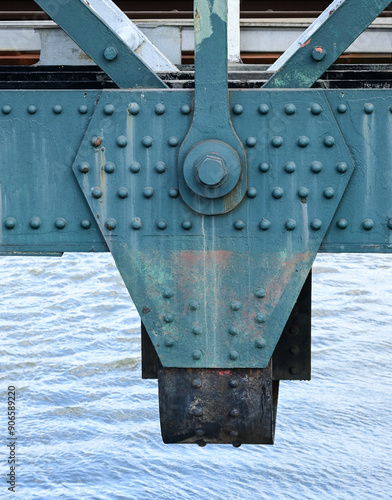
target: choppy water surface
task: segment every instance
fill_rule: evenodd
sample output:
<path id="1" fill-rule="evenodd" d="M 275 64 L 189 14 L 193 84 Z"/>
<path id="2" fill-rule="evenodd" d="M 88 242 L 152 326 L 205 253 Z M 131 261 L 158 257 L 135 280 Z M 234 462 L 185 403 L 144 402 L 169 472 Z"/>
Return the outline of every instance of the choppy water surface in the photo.
<path id="1" fill-rule="evenodd" d="M 156 381 L 141 381 L 139 319 L 110 255 L 70 254 L 60 258 L 0 258 L 1 401 L 4 408 L 0 412 L 1 457 L 6 457 L 6 389 L 11 383 L 17 387 L 18 482 L 16 499 L 196 499 L 391 499 L 392 481 L 391 467 L 392 447 L 391 405 L 392 399 L 392 256 L 331 255 L 318 257 L 314 268 L 313 337 L 313 378 L 311 382 L 283 382 L 281 386 L 275 447 L 243 446 L 238 449 L 228 446 L 163 445 L 160 436 Z M 6 498 L 6 462 L 1 459 L 0 498 Z"/>

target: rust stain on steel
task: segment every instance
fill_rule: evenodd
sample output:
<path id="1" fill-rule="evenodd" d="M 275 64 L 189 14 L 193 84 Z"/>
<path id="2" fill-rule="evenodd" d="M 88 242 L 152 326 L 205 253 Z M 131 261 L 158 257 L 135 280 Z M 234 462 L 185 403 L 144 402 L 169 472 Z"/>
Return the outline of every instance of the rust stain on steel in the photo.
<path id="1" fill-rule="evenodd" d="M 92 143 L 94 147 L 98 147 L 101 146 L 102 142 L 102 138 L 98 137 L 96 137 L 96 139 L 92 142 L 94 143 Z"/>
<path id="2" fill-rule="evenodd" d="M 306 46 L 311 42 L 311 38 L 308 39 L 308 40 L 301 45 L 301 49 L 302 48 Z"/>
<path id="3" fill-rule="evenodd" d="M 145 314 L 148 314 L 150 311 L 151 310 L 147 307 L 143 307 L 142 311 L 144 315 Z"/>

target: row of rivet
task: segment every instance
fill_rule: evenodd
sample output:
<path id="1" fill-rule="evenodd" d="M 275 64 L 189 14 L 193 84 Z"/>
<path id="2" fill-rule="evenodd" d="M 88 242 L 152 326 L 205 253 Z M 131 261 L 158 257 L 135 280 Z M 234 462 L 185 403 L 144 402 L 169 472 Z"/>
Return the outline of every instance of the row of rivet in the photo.
<path id="1" fill-rule="evenodd" d="M 323 166 L 322 162 L 315 160 L 310 163 L 310 169 L 312 173 L 318 174 L 323 170 Z M 296 163 L 293 161 L 289 161 L 285 163 L 284 168 L 285 172 L 290 174 L 294 173 L 297 167 Z M 338 162 L 335 167 L 336 171 L 341 174 L 343 174 L 347 171 L 348 167 L 345 162 Z M 261 173 L 265 173 L 270 170 L 271 166 L 268 162 L 261 162 L 258 167 Z"/>
<path id="2" fill-rule="evenodd" d="M 255 297 L 260 299 L 265 297 L 267 294 L 266 290 L 263 288 L 258 288 L 254 293 Z M 175 294 L 173 290 L 168 289 L 163 291 L 162 295 L 164 299 L 169 299 L 173 298 Z M 188 305 L 190 310 L 191 310 L 195 311 L 199 309 L 200 305 L 198 301 L 196 300 L 191 300 Z M 237 301 L 233 301 L 230 305 L 230 308 L 234 311 L 238 311 L 242 306 L 241 302 Z"/>
<path id="3" fill-rule="evenodd" d="M 228 358 L 233 361 L 239 360 L 240 355 L 238 351 L 234 349 L 230 349 L 228 353 Z M 191 357 L 196 361 L 200 360 L 203 356 L 203 352 L 199 349 L 193 349 Z M 264 339 L 260 338 L 254 342 L 254 347 L 257 349 L 263 349 L 266 347 L 266 343 Z M 175 339 L 170 336 L 166 336 L 165 341 L 165 347 L 170 348 L 175 345 Z"/>
<path id="4" fill-rule="evenodd" d="M 34 105 L 29 105 L 26 109 L 27 113 L 32 115 L 38 113 L 36 112 L 40 109 L 36 106 Z M 60 105 L 58 104 L 52 107 L 52 109 L 53 113 L 58 115 L 62 113 L 64 108 Z M 11 113 L 13 108 L 9 105 L 4 105 L 2 108 L 2 113 L 6 115 L 12 114 Z M 86 105 L 83 105 L 79 106 L 78 110 L 80 114 L 85 114 L 88 112 L 88 108 Z"/>
<path id="5" fill-rule="evenodd" d="M 4 222 L 5 228 L 11 230 L 15 228 L 17 224 L 16 218 L 12 217 L 7 217 Z M 42 222 L 39 217 L 35 216 L 30 219 L 29 224 L 32 229 L 40 229 Z M 66 228 L 67 223 L 66 219 L 60 217 L 55 220 L 54 225 L 59 230 Z M 80 226 L 84 229 L 89 229 L 91 226 L 91 221 L 85 219 L 80 222 Z"/>
<path id="6" fill-rule="evenodd" d="M 140 111 L 140 105 L 137 103 L 131 103 L 128 107 L 128 113 L 134 116 L 138 115 Z M 159 116 L 163 115 L 166 111 L 166 106 L 162 103 L 157 103 L 154 108 L 155 114 Z M 183 115 L 189 115 L 192 110 L 191 105 L 185 104 L 181 106 L 180 110 Z M 104 110 L 105 114 L 113 114 L 114 108 L 110 105 L 105 105 Z M 109 113 L 107 112 L 109 109 Z"/>
<path id="7" fill-rule="evenodd" d="M 294 115 L 297 111 L 297 107 L 292 103 L 287 103 L 283 109 L 286 115 Z M 311 106 L 310 110 L 313 115 L 318 115 L 322 113 L 323 109 L 321 105 L 316 103 Z M 270 106 L 266 104 L 261 104 L 258 108 L 258 112 L 262 115 L 267 115 L 270 111 Z M 233 113 L 236 115 L 240 115 L 244 112 L 244 107 L 240 104 L 235 104 L 232 108 Z M 372 114 L 374 111 L 374 105 L 371 103 L 365 103 L 363 107 L 364 113 L 368 114 Z M 336 108 L 339 113 L 346 113 L 348 108 L 346 104 L 340 103 Z M 387 109 L 392 113 L 392 105 Z"/>

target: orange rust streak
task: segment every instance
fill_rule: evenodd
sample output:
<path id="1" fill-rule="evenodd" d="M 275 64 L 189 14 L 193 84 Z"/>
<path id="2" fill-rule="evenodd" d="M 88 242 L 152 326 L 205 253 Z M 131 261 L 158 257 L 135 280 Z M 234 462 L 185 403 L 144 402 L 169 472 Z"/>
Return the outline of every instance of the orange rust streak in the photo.
<path id="1" fill-rule="evenodd" d="M 311 42 L 311 38 L 308 39 L 308 40 L 301 45 L 301 49 L 302 48 L 306 46 Z"/>

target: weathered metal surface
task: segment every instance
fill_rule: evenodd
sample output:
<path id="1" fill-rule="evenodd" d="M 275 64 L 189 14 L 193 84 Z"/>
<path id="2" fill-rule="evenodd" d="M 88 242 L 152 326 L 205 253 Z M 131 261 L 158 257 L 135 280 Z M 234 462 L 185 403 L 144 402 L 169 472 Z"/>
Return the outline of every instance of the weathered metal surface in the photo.
<path id="1" fill-rule="evenodd" d="M 274 438 L 279 382 L 272 380 L 272 372 L 270 364 L 266 369 L 242 369 L 230 370 L 161 368 L 158 372 L 161 427 L 163 442 L 168 443 L 196 443 L 202 446 L 208 443 L 231 443 L 236 447 L 242 444 L 273 444 Z"/>
<path id="2" fill-rule="evenodd" d="M 284 54 L 281 58 L 284 62 L 283 66 L 279 68 L 279 62 L 275 63 L 276 72 L 264 86 L 266 88 L 307 88 L 312 86 L 317 80 L 337 59 L 384 9 L 389 5 L 390 0 L 335 0 L 320 17 L 288 50 L 289 58 Z"/>
<path id="3" fill-rule="evenodd" d="M 310 272 L 300 293 L 296 303 L 293 308 L 272 357 L 273 379 L 278 380 L 311 380 L 311 303 L 312 273 Z"/>
<path id="4" fill-rule="evenodd" d="M 323 92 L 312 91 L 310 104 L 303 105 L 304 92 L 263 92 L 264 105 L 255 107 L 253 91 L 237 93 L 231 103 L 237 111 L 233 118 L 238 135 L 247 146 L 249 169 L 249 186 L 246 199 L 234 210 L 218 218 L 199 215 L 186 206 L 178 192 L 176 149 L 185 134 L 189 106 L 185 93 L 167 92 L 109 92 L 103 93 L 74 164 L 73 169 L 164 366 L 185 367 L 265 367 L 270 358 L 353 171 L 353 165 Z M 84 174 L 80 167 L 87 162 L 90 170 Z"/>
<path id="5" fill-rule="evenodd" d="M 160 363 L 158 356 L 150 338 L 144 325 L 141 321 L 141 344 L 142 366 L 142 379 L 158 379 L 158 370 Z"/>
<path id="6" fill-rule="evenodd" d="M 95 62 L 100 67 L 113 79 L 120 88 L 166 88 L 165 84 L 128 45 L 121 36 L 114 31 L 88 4 L 86 0 L 73 0 L 64 4 L 50 0 L 35 0 L 36 2 Z"/>

